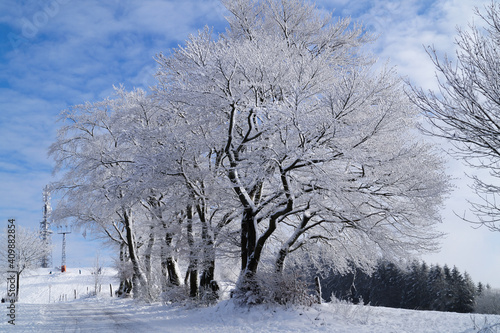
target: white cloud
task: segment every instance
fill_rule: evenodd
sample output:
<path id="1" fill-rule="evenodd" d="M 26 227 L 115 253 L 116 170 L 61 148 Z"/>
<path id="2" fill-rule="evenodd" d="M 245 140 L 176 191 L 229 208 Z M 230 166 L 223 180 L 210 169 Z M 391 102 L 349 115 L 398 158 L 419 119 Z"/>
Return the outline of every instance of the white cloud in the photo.
<path id="1" fill-rule="evenodd" d="M 221 15 L 223 9 L 218 1 L 164 1 L 152 0 L 137 2 L 120 2 L 52 0 L 42 3 L 27 1 L 4 1 L 0 3 L 0 23 L 10 27 L 9 35 L 12 41 L 18 41 L 8 49 L 1 49 L 1 55 L 6 61 L 0 63 L 0 131 L 0 181 L 2 188 L 0 195 L 0 219 L 5 220 L 11 217 L 17 217 L 20 223 L 36 228 L 41 218 L 41 190 L 51 179 L 52 164 L 46 155 L 49 146 L 55 138 L 56 130 L 60 124 L 56 124 L 59 112 L 70 105 L 101 99 L 112 93 L 113 85 L 124 83 L 129 89 L 133 86 L 146 87 L 154 83 L 152 76 L 156 67 L 153 57 L 160 51 L 165 51 L 184 41 L 189 33 L 194 33 L 205 24 L 220 26 L 225 21 Z M 56 3 L 60 3 L 56 11 L 54 6 L 50 15 L 44 6 Z"/>

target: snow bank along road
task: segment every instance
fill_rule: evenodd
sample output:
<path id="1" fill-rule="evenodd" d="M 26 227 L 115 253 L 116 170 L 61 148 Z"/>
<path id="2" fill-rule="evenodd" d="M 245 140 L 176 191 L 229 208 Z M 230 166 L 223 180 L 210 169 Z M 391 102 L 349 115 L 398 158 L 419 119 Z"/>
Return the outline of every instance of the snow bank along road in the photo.
<path id="1" fill-rule="evenodd" d="M 290 332 L 379 333 L 449 333 L 500 332 L 500 316 L 488 315 L 480 315 L 404 310 L 336 303 L 323 304 L 308 308 L 298 308 L 288 309 L 259 306 L 248 308 L 235 307 L 231 301 L 222 301 L 215 307 L 195 307 L 163 305 L 158 303 L 146 305 L 130 299 L 110 298 L 109 283 L 116 284 L 113 278 L 115 272 L 110 269 L 103 269 L 103 275 L 98 278 L 103 290 L 96 296 L 88 296 L 95 288 L 95 278 L 90 269 L 78 269 L 62 274 L 41 269 L 21 279 L 21 291 L 20 302 L 16 303 L 15 326 L 9 324 L 7 304 L 0 304 L 0 332 L 96 332 L 100 333 L 113 332 L 170 332 L 174 333 L 193 332 L 236 333 L 245 332 Z M 492 329 L 487 331 L 480 329 L 488 326 Z"/>
<path id="2" fill-rule="evenodd" d="M 206 308 L 192 308 L 157 305 L 140 305 L 131 300 L 93 299 L 47 304 L 33 304 L 19 303 L 15 328 L 4 321 L 0 326 L 0 332 L 96 332 L 100 333 L 111 332 L 170 332 L 174 333 L 195 332 L 237 333 L 248 332 L 288 332 L 381 333 L 418 333 L 422 332 L 435 333 L 445 333 L 500 332 L 500 327 L 494 327 L 488 331 L 479 330 L 486 325 L 490 326 L 500 323 L 500 316 L 473 316 L 454 313 L 446 313 L 357 306 L 344 304 L 326 304 L 312 308 L 287 310 L 278 308 L 256 307 L 249 309 L 236 308 L 228 301 L 221 302 L 218 306 Z"/>

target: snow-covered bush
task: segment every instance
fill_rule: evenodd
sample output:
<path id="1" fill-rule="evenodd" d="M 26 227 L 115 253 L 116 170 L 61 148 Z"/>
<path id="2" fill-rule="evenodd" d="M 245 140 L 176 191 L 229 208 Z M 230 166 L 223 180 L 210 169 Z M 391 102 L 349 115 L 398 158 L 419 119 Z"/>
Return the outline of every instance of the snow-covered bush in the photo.
<path id="1" fill-rule="evenodd" d="M 372 309 L 369 305 L 363 305 L 362 299 L 360 304 L 354 304 L 347 301 L 341 300 L 332 295 L 330 305 L 333 309 L 333 313 L 340 316 L 350 322 L 354 322 L 362 324 L 367 324 L 369 319 L 371 315 Z"/>
<path id="2" fill-rule="evenodd" d="M 271 273 L 259 272 L 247 288 L 238 288 L 233 295 L 237 302 L 244 305 L 261 304 L 276 304 L 289 306 L 292 305 L 299 305 L 310 306 L 317 302 L 317 297 L 311 289 L 308 283 L 301 274 L 294 272 L 287 272 L 282 274 L 278 273 Z"/>
<path id="3" fill-rule="evenodd" d="M 186 305 L 193 300 L 189 297 L 189 289 L 185 286 L 171 286 L 161 293 L 160 297 L 163 304 L 167 304 Z"/>

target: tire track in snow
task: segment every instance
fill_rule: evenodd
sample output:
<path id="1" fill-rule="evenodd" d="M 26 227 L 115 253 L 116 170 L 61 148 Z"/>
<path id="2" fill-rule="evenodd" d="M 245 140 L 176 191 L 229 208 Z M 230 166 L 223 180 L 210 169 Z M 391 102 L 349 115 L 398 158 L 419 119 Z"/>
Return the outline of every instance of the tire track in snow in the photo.
<path id="1" fill-rule="evenodd" d="M 95 300 L 90 302 L 74 302 L 43 304 L 20 304 L 15 326 L 10 326 L 8 331 L 17 332 L 103 332 L 153 332 L 156 330 L 149 326 L 143 319 L 139 318 L 132 314 L 128 313 L 129 307 L 122 307 L 112 302 L 96 302 Z"/>

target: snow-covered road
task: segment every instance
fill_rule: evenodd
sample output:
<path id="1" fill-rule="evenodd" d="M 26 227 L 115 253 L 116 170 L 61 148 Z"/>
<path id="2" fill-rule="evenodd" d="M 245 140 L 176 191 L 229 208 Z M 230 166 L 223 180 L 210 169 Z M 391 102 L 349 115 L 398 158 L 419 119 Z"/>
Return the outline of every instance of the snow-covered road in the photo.
<path id="1" fill-rule="evenodd" d="M 290 309 L 259 307 L 248 309 L 237 308 L 225 302 L 216 307 L 200 308 L 170 307 L 157 304 L 152 305 L 138 304 L 132 300 L 90 299 L 84 300 L 46 304 L 17 303 L 16 326 L 9 325 L 5 322 L 0 323 L 0 332 L 96 332 L 100 333 L 125 332 L 157 332 L 228 333 L 253 333 L 274 332 L 287 333 L 296 332 L 349 333 L 353 332 L 368 333 L 459 333 L 500 332 L 499 316 L 491 316 L 404 310 L 357 306 L 344 304 L 317 306 L 312 308 Z M 491 330 L 480 330 L 489 325 Z"/>
<path id="2" fill-rule="evenodd" d="M 155 332 L 154 328 L 148 326 L 146 322 L 137 317 L 138 313 L 130 313 L 130 307 L 118 307 L 116 303 L 108 302 L 97 302 L 94 300 L 90 302 L 74 302 L 43 304 L 17 304 L 15 327 L 11 325 L 7 329 L 18 332 L 125 332 Z"/>

